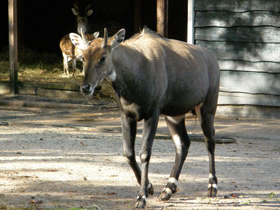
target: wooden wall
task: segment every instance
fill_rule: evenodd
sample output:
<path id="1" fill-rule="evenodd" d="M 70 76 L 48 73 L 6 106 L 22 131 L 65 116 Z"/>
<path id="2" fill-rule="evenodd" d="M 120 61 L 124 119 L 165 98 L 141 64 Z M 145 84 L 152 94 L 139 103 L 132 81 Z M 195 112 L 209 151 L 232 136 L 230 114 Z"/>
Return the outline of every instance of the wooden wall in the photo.
<path id="1" fill-rule="evenodd" d="M 195 7 L 195 44 L 203 46 L 211 50 L 217 56 L 221 70 L 221 84 L 219 102 L 220 105 L 252 105 L 273 106 L 280 107 L 280 0 L 275 0 L 196 0 Z"/>

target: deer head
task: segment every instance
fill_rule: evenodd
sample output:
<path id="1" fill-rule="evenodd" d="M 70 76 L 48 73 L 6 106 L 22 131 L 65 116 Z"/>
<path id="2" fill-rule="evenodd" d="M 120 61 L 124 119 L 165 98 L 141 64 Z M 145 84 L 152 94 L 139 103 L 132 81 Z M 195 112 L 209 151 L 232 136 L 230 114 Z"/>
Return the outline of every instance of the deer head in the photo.
<path id="1" fill-rule="evenodd" d="M 77 31 L 80 35 L 83 28 L 83 32 L 86 33 L 87 33 L 88 27 L 88 17 L 92 15 L 93 11 L 91 8 L 92 5 L 90 4 L 86 4 L 88 5 L 84 7 L 80 6 L 79 6 L 77 2 L 76 1 L 73 5 L 72 11 L 73 13 L 77 18 Z"/>
<path id="2" fill-rule="evenodd" d="M 64 75 L 68 76 L 69 78 L 69 71 L 68 62 L 72 60 L 73 72 L 73 77 L 76 71 L 76 60 L 82 61 L 83 59 L 81 50 L 73 45 L 70 39 L 69 34 L 67 34 L 60 40 L 60 44 L 59 45 L 62 52 L 63 57 L 64 71 Z M 90 44 L 92 41 L 93 40 L 99 36 L 99 32 L 95 32 L 94 34 L 84 34 L 82 31 L 82 36 L 85 43 L 83 44 Z"/>

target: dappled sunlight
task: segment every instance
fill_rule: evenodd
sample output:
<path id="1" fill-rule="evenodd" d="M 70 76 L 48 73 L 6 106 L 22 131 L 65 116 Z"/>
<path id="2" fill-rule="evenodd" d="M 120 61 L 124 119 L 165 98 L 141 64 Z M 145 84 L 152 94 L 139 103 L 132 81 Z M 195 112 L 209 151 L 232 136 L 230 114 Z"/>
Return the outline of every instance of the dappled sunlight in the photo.
<path id="1" fill-rule="evenodd" d="M 2 124 L 0 131 L 0 171 L 2 194 L 1 201 L 6 205 L 30 205 L 30 197 L 35 197 L 35 200 L 42 201 L 41 208 L 51 208 L 61 206 L 68 208 L 79 205 L 90 208 L 94 205 L 112 208 L 119 206 L 123 209 L 132 209 L 139 188 L 133 172 L 123 156 L 123 150 L 120 118 L 118 112 L 106 113 L 86 112 L 75 110 L 66 110 L 39 109 L 35 110 L 14 110 L 4 111 L 1 115 Z M 270 200 L 264 197 L 271 192 L 280 194 L 279 188 L 280 184 L 279 175 L 274 169 L 280 168 L 278 141 L 263 132 L 262 128 L 268 130 L 279 126 L 276 121 L 271 120 L 266 123 L 250 120 L 217 118 L 216 123 L 216 136 L 235 136 L 238 142 L 234 144 L 216 144 L 216 166 L 219 183 L 218 200 L 210 200 L 214 207 L 218 203 L 234 202 L 239 205 L 253 198 Z M 149 178 L 155 189 L 155 195 L 148 198 L 148 209 L 161 209 L 165 206 L 175 205 L 176 207 L 182 205 L 182 210 L 187 204 L 195 208 L 198 204 L 209 207 L 206 197 L 209 173 L 208 156 L 205 144 L 201 142 L 192 142 L 180 178 L 178 186 L 180 191 L 167 203 L 158 203 L 156 198 L 166 184 L 175 159 L 175 147 L 173 141 L 169 140 L 168 131 L 163 117 L 161 117 L 158 128 L 159 137 L 154 141 L 149 170 Z M 190 134 L 202 135 L 199 123 L 196 118 L 188 118 L 186 123 Z M 138 133 L 136 141 L 136 160 L 140 164 L 139 155 L 143 122 L 138 125 Z M 244 195 L 237 202 L 234 198 L 224 199 L 223 197 L 232 193 Z M 261 136 L 267 136 L 265 141 Z M 195 199 L 202 197 L 199 201 Z"/>

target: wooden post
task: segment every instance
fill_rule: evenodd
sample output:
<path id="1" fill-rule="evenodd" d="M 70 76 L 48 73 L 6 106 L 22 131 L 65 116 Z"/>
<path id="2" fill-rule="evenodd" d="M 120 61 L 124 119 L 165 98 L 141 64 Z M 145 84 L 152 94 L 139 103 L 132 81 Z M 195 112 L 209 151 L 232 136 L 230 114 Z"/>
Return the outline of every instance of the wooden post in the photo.
<path id="1" fill-rule="evenodd" d="M 141 18 L 142 10 L 142 0 L 135 0 L 134 3 L 135 1 L 134 10 L 134 33 L 138 33 L 141 29 L 141 22 L 142 16 Z"/>
<path id="2" fill-rule="evenodd" d="M 13 94 L 17 94 L 18 92 L 18 40 L 17 21 L 17 0 L 8 0 L 9 22 L 9 51 L 10 71 L 10 93 Z"/>
<path id="3" fill-rule="evenodd" d="M 195 0 L 188 0 L 188 14 L 187 31 L 187 42 L 190 44 L 194 44 L 194 19 L 195 13 L 194 8 Z"/>
<path id="4" fill-rule="evenodd" d="M 168 36 L 168 0 L 157 0 L 157 32 L 163 36 L 166 37 Z"/>

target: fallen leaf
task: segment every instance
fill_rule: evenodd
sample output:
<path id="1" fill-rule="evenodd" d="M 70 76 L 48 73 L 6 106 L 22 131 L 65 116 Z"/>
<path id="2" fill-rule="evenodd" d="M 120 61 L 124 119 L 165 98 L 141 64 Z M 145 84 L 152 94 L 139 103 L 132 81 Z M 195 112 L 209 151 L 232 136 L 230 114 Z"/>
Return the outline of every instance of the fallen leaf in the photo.
<path id="1" fill-rule="evenodd" d="M 42 204 L 44 202 L 41 200 L 39 200 L 35 202 L 35 205 Z"/>
<path id="2" fill-rule="evenodd" d="M 85 143 L 81 142 L 79 143 L 83 146 L 87 146 Z"/>

